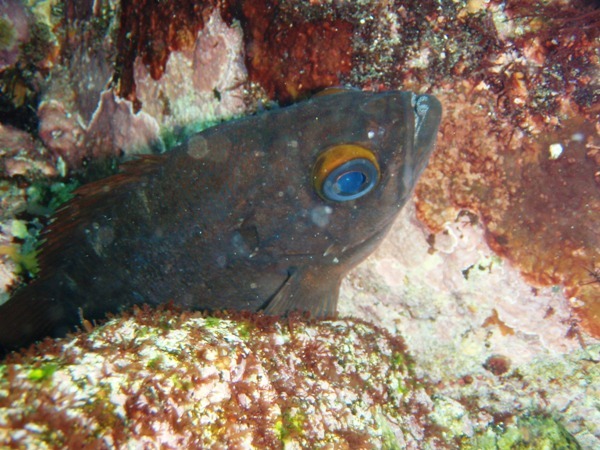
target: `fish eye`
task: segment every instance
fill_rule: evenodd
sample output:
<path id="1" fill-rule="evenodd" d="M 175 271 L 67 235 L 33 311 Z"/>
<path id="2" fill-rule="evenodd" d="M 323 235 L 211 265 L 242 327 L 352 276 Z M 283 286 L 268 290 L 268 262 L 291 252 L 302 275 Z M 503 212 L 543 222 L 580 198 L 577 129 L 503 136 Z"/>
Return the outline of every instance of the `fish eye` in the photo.
<path id="1" fill-rule="evenodd" d="M 324 199 L 339 202 L 357 199 L 365 195 L 373 189 L 379 181 L 380 169 L 375 155 L 367 148 L 353 144 L 344 144 L 329 148 L 317 158 L 313 171 L 313 183 L 317 193 Z"/>

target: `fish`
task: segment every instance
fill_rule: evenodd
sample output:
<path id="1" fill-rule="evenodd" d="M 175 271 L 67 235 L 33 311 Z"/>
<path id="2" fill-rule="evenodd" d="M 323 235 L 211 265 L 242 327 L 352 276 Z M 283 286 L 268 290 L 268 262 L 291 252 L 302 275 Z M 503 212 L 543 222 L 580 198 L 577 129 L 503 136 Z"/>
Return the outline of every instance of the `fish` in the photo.
<path id="1" fill-rule="evenodd" d="M 336 88 L 295 104 L 218 125 L 193 135 L 167 153 L 143 156 L 123 164 L 119 173 L 78 188 L 75 197 L 58 210 L 44 233 L 38 257 L 39 275 L 0 306 L 0 345 L 4 353 L 27 346 L 47 336 L 60 338 L 82 326 L 83 321 L 97 321 L 140 304 L 155 306 L 171 302 L 187 310 L 244 310 L 282 316 L 294 311 L 305 312 L 316 318 L 335 317 L 341 279 L 379 245 L 409 197 L 433 150 L 443 108 L 434 96 L 403 91 L 371 92 Z"/>

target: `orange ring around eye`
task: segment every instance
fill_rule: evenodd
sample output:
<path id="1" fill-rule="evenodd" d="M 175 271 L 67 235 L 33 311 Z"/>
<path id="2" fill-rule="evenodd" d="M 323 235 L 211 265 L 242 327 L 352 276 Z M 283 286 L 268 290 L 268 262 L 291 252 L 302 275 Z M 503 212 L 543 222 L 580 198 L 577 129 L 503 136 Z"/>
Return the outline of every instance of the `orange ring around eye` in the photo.
<path id="1" fill-rule="evenodd" d="M 377 183 L 380 173 L 380 169 L 375 155 L 368 149 L 359 145 L 353 144 L 341 144 L 329 148 L 318 156 L 313 169 L 313 184 L 319 196 L 327 200 L 341 201 L 341 198 L 333 198 L 324 192 L 324 186 L 329 176 L 342 166 L 347 164 L 352 161 L 357 160 L 372 164 L 375 180 L 369 180 L 369 190 Z M 358 197 L 354 196 L 348 200 Z"/>

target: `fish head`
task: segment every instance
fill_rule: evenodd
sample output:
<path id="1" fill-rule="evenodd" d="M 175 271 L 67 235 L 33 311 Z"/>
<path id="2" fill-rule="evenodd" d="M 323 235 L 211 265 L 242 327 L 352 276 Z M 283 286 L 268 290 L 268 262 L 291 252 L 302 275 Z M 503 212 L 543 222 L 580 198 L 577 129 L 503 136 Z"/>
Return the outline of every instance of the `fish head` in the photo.
<path id="1" fill-rule="evenodd" d="M 436 97 L 397 91 L 377 93 L 354 91 L 337 91 L 329 95 L 321 95 L 298 107 L 291 138 L 297 150 L 295 154 L 303 170 L 294 183 L 305 188 L 296 190 L 295 201 L 286 202 L 293 207 L 286 213 L 289 229 L 285 236 L 304 236 L 298 243 L 287 242 L 287 252 L 310 256 L 311 262 L 327 265 L 338 265 L 341 272 L 347 271 L 367 256 L 382 239 L 403 206 L 410 197 L 418 178 L 425 168 L 433 149 L 441 117 L 441 106 Z M 293 157 L 289 152 L 280 156 L 282 167 Z M 294 180 L 294 176 L 287 176 L 287 183 Z M 285 184 L 283 177 L 280 183 Z"/>

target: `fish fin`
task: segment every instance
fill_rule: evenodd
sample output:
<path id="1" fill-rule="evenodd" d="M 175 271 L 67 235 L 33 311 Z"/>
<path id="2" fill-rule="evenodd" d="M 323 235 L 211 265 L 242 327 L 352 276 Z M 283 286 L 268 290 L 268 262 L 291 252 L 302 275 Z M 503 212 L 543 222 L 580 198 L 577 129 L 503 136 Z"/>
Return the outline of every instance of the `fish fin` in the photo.
<path id="1" fill-rule="evenodd" d="M 336 316 L 337 308 L 337 304 L 341 279 L 335 274 L 331 277 L 324 277 L 324 274 L 314 270 L 308 269 L 302 270 L 294 268 L 286 281 L 276 294 L 267 305 L 264 312 L 271 315 L 284 315 L 293 311 L 302 311 L 309 312 L 311 317 L 320 318 L 332 317 Z"/>
<path id="2" fill-rule="evenodd" d="M 145 155 L 121 166 L 121 173 L 84 185 L 75 191 L 75 197 L 58 209 L 49 225 L 42 233 L 40 246 L 37 251 L 38 275 L 31 283 L 17 290 L 9 300 L 0 306 L 0 353 L 26 346 L 46 336 L 61 336 L 81 325 L 78 312 L 80 307 L 84 306 L 80 297 L 68 300 L 70 291 L 69 279 L 63 276 L 57 281 L 56 277 L 64 265 L 72 261 L 72 251 L 81 248 L 81 240 L 86 238 L 80 226 L 86 226 L 105 211 L 109 210 L 131 192 L 130 186 L 143 180 L 160 169 L 165 157 L 158 155 Z M 104 310 L 110 310 L 108 306 L 94 304 L 83 308 L 88 316 L 102 317 Z M 87 258 L 78 264 L 93 264 L 92 258 Z"/>
<path id="3" fill-rule="evenodd" d="M 119 166 L 119 172 L 111 176 L 83 185 L 76 190 L 74 194 L 84 197 L 92 197 L 105 192 L 107 187 L 110 189 L 114 189 L 132 182 L 138 181 L 144 176 L 154 172 L 164 163 L 167 155 L 138 155 L 134 159 L 124 163 Z"/>
<path id="4" fill-rule="evenodd" d="M 146 176 L 158 171 L 165 159 L 165 155 L 142 155 L 134 160 L 122 164 L 119 173 L 103 179 L 83 185 L 73 192 L 75 197 L 60 207 L 55 213 L 52 221 L 44 230 L 41 236 L 42 242 L 38 251 L 37 259 L 40 277 L 46 276 L 58 262 L 64 259 L 65 250 L 75 244 L 76 229 L 83 223 L 88 223 L 92 221 L 92 216 L 98 214 L 102 206 L 107 207 L 114 203 L 119 201 L 119 197 L 128 191 L 127 187 L 141 180 Z"/>

